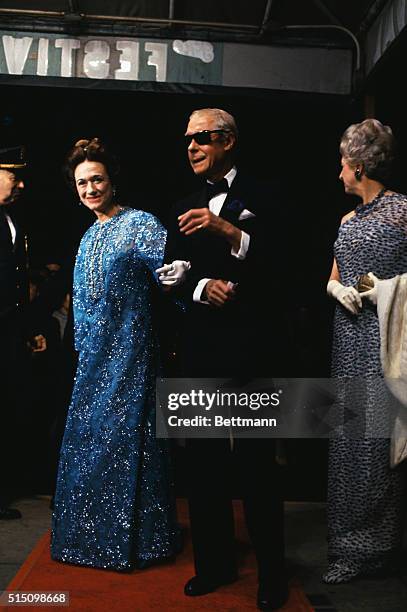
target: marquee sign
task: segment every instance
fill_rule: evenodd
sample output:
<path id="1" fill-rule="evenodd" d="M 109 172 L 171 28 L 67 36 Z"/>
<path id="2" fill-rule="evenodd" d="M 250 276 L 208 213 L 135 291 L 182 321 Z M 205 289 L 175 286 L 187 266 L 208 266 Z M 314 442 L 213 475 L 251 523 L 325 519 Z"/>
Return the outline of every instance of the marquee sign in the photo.
<path id="1" fill-rule="evenodd" d="M 214 86 L 271 90 L 280 90 L 335 94 L 349 94 L 351 90 L 352 52 L 348 49 L 313 47 L 295 47 L 187 40 L 179 40 L 100 36 L 74 36 L 34 32 L 0 31 L 0 75 L 20 75 L 19 84 L 47 84 L 48 77 L 60 77 L 53 84 L 61 85 L 60 79 L 83 79 L 83 86 L 109 87 L 108 82 L 114 81 L 125 89 L 136 89 L 151 88 L 151 83 L 167 84 L 173 91 L 175 84 L 191 86 L 191 91 L 200 91 L 198 86 Z"/>
<path id="2" fill-rule="evenodd" d="M 74 37 L 46 34 L 31 34 L 11 32 L 0 32 L 0 73 L 4 74 L 64 77 L 69 78 L 75 77 L 104 80 L 175 82 L 221 84 L 222 45 L 198 41 L 130 39 L 107 37 Z"/>

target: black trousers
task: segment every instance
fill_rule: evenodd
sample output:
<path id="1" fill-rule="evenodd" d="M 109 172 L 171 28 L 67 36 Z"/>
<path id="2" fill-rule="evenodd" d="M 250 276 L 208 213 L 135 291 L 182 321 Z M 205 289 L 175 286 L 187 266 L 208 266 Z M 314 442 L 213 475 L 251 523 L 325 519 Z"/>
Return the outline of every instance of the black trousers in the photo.
<path id="1" fill-rule="evenodd" d="M 237 573 L 237 566 L 232 499 L 238 496 L 242 498 L 246 523 L 257 561 L 259 580 L 269 583 L 280 580 L 284 573 L 284 513 L 280 469 L 275 460 L 275 445 L 273 440 L 265 439 L 235 439 L 232 452 L 229 439 L 188 439 L 186 445 L 187 451 L 189 490 L 189 506 L 196 575 L 210 579 L 226 578 Z"/>

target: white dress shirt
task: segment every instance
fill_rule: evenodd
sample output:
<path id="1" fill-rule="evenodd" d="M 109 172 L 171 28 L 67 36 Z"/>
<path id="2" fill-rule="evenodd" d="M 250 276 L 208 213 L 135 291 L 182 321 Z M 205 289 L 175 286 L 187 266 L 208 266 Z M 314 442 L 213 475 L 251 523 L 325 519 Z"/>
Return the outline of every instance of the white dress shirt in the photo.
<path id="1" fill-rule="evenodd" d="M 250 235 L 243 231 L 241 231 L 241 239 L 239 251 L 236 251 L 232 246 L 231 254 L 239 260 L 244 260 L 248 251 L 250 243 Z M 208 206 L 210 211 L 218 217 L 227 196 L 227 192 L 223 193 L 219 193 L 209 200 Z M 209 304 L 209 302 L 201 299 L 201 296 L 205 286 L 210 279 L 204 278 L 199 281 L 193 293 L 193 301 L 195 302 Z M 235 166 L 223 177 L 227 180 L 230 189 L 231 185 L 237 174 L 237 170 Z M 206 181 L 210 184 L 214 184 L 210 181 Z"/>

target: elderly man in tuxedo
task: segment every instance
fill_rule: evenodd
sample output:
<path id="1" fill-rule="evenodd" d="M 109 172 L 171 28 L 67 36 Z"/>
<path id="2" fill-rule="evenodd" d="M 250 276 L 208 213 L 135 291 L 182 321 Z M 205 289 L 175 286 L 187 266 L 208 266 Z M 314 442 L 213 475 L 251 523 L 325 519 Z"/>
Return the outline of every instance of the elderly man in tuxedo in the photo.
<path id="1" fill-rule="evenodd" d="M 180 339 L 181 376 L 204 378 L 231 377 L 238 381 L 255 377 L 272 375 L 273 334 L 271 328 L 274 310 L 266 294 L 267 273 L 274 251 L 270 229 L 270 213 L 278 207 L 276 193 L 270 185 L 264 185 L 246 176 L 234 164 L 238 133 L 234 118 L 223 109 L 199 109 L 191 114 L 185 135 L 190 165 L 196 176 L 205 180 L 200 190 L 176 204 L 169 223 L 165 261 L 170 262 L 158 270 L 160 282 L 185 304 L 185 313 Z M 187 452 L 189 468 L 189 505 L 196 574 L 185 584 L 185 594 L 189 596 L 205 595 L 223 585 L 234 582 L 238 578 L 234 534 L 232 498 L 237 489 L 243 500 L 246 522 L 258 563 L 258 583 L 257 604 L 259 609 L 272 610 L 281 607 L 289 596 L 284 566 L 284 538 L 283 505 L 273 439 L 255 439 L 187 439 Z M 236 489 L 230 485 L 234 477 Z"/>
<path id="2" fill-rule="evenodd" d="M 17 509 L 7 507 L 12 475 L 12 466 L 18 463 L 19 441 L 22 431 L 15 430 L 20 411 L 26 409 L 23 405 L 27 383 L 24 376 L 27 351 L 45 351 L 46 345 L 44 337 L 39 335 L 31 338 L 23 312 L 28 299 L 28 284 L 26 270 L 26 241 L 15 220 L 12 209 L 24 188 L 23 173 L 26 166 L 23 146 L 0 149 L 0 368 L 2 380 L 0 397 L 0 520 L 20 519 L 21 515 Z"/>

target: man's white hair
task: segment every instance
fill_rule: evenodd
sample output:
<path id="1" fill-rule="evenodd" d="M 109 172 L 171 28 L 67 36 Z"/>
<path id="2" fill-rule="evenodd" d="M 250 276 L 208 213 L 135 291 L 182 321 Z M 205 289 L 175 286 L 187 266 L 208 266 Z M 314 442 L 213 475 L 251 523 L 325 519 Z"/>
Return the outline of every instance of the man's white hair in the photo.
<path id="1" fill-rule="evenodd" d="M 223 109 L 213 108 L 203 108 L 201 109 L 194 110 L 190 116 L 190 120 L 194 117 L 198 115 L 203 115 L 212 117 L 215 121 L 216 127 L 217 129 L 221 129 L 234 135 L 237 141 L 238 135 L 238 131 L 234 117 L 229 113 Z"/>

